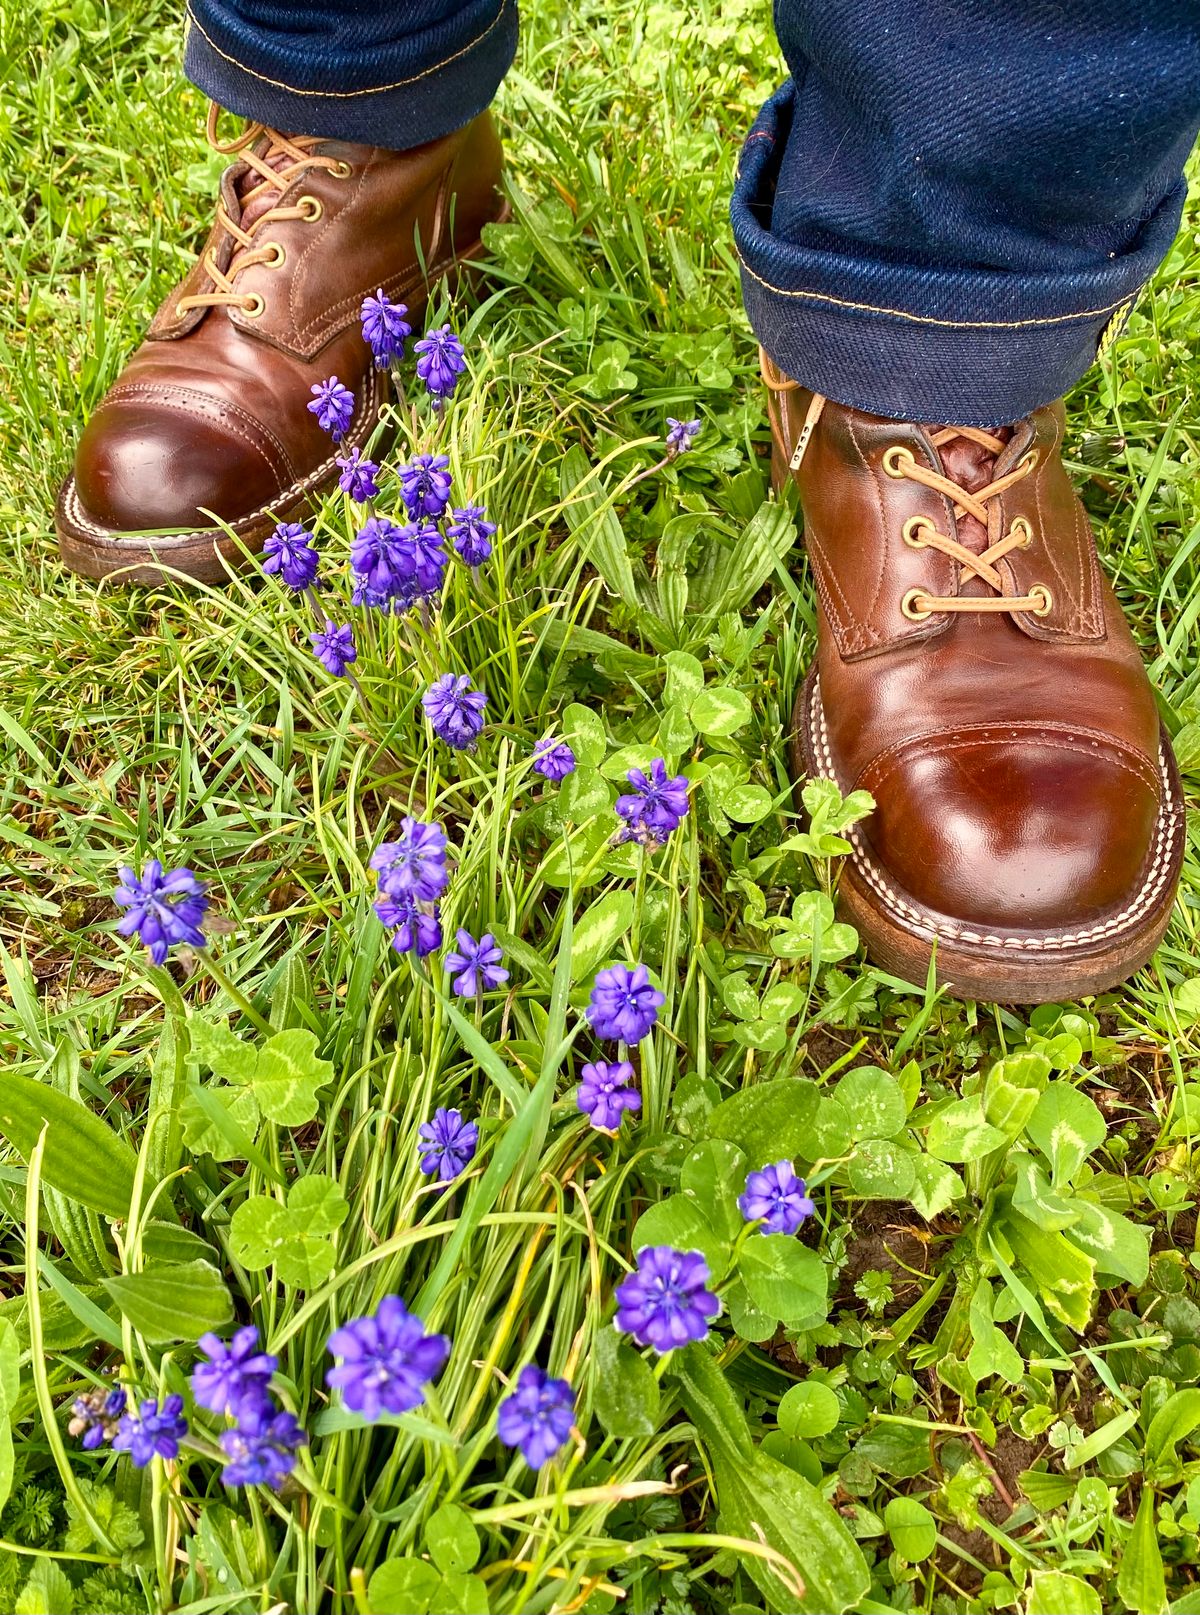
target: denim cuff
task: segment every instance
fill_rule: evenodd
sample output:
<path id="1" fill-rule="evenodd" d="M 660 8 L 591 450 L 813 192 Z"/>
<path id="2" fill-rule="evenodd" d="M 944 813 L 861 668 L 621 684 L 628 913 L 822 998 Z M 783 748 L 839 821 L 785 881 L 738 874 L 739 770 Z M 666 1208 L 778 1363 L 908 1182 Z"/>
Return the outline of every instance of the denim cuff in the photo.
<path id="1" fill-rule="evenodd" d="M 767 354 L 786 375 L 844 405 L 896 419 L 981 426 L 1008 424 L 1068 392 L 1122 327 L 1138 293 L 1169 249 L 1177 230 L 1185 193 L 1182 181 L 1172 189 L 1139 230 L 1130 249 L 1084 271 L 1056 274 L 883 262 L 848 241 L 845 252 L 799 246 L 772 233 L 773 203 L 798 91 L 790 79 L 764 106 L 743 147 L 731 207 L 745 306 L 753 329 Z"/>
<path id="2" fill-rule="evenodd" d="M 298 51 L 294 37 L 268 29 L 248 34 L 220 0 L 191 0 L 187 14 L 184 68 L 189 80 L 225 109 L 289 133 L 315 135 L 403 151 L 440 138 L 467 124 L 490 104 L 516 53 L 518 0 L 472 0 L 423 36 L 406 36 L 382 47 L 356 48 L 348 36 L 345 49 Z"/>

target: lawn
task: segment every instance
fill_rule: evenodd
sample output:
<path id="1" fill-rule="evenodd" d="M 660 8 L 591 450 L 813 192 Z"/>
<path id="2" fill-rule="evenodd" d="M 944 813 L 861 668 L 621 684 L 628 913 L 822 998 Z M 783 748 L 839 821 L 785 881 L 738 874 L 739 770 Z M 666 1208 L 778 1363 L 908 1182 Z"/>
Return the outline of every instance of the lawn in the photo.
<path id="1" fill-rule="evenodd" d="M 397 450 L 447 453 L 459 503 L 483 504 L 498 527 L 493 556 L 475 571 L 452 560 L 439 609 L 390 617 L 356 611 L 356 683 L 330 676 L 312 655 L 308 602 L 255 572 L 220 589 L 98 590 L 60 571 L 50 513 L 79 428 L 203 235 L 221 162 L 203 144 L 204 100 L 181 79 L 175 7 L 34 0 L 2 7 L 0 430 L 0 967 L 0 1610 L 39 1612 L 602 1612 L 1200 1612 L 1200 1279 L 1195 1210 L 1200 1125 L 1199 869 L 1191 856 L 1171 931 L 1151 967 L 1104 999 L 1025 1012 L 955 1001 L 880 974 L 833 911 L 848 803 L 810 791 L 802 820 L 785 770 L 790 701 L 813 650 L 814 602 L 793 508 L 769 496 L 766 422 L 724 214 L 740 136 L 782 72 L 764 4 L 548 4 L 532 9 L 501 103 L 514 220 L 492 229 L 490 276 L 428 311 L 464 337 L 470 369 L 440 419 L 423 404 L 397 410 Z M 1200 221 L 1195 211 L 1123 336 L 1070 400 L 1069 457 L 1146 656 L 1191 790 L 1200 778 L 1200 488 L 1196 475 Z M 442 926 L 495 936 L 510 977 L 479 998 L 455 995 L 440 956 L 397 955 L 373 912 L 372 855 L 409 817 L 442 826 L 451 847 Z M 309 1437 L 279 1487 L 227 1484 L 228 1419 L 195 1397 L 198 1336 L 253 1324 L 278 1363 L 271 1394 Z M 375 1418 L 329 1382 L 329 1336 L 391 1295 L 451 1344 L 412 1407 Z M 576 1103 L 583 1064 L 617 1056 L 584 1014 L 598 970 L 645 963 L 665 1000 L 630 1056 L 641 1103 L 611 1134 L 592 1127 Z M 615 1297 L 647 1245 L 701 1252 L 721 1308 L 704 1340 L 661 1355 L 614 1327 Z M 155 859 L 193 869 L 209 889 L 208 946 L 158 967 L 115 930 L 117 869 Z M 80 1444 L 76 1406 L 122 1386 L 133 1403 L 180 1395 L 190 1432 L 170 1461 Z M 531 1365 L 571 1385 L 574 1429 L 539 1468 L 501 1439 L 497 1413 Z M 626 773 L 660 757 L 690 780 L 688 816 L 661 848 L 613 844 Z M 749 1171 L 786 1158 L 807 1181 L 814 1208 L 795 1235 L 763 1233 L 737 1205 Z M 433 737 L 419 701 L 448 672 L 488 694 L 478 749 L 457 752 Z M 421 1172 L 420 1128 L 442 1107 L 477 1127 L 476 1150 L 446 1188 Z M 343 601 L 355 508 L 338 495 L 317 518 L 328 600 Z M 548 732 L 569 740 L 578 766 L 559 784 L 531 767 Z M 662 465 L 667 416 L 703 422 L 692 452 Z"/>

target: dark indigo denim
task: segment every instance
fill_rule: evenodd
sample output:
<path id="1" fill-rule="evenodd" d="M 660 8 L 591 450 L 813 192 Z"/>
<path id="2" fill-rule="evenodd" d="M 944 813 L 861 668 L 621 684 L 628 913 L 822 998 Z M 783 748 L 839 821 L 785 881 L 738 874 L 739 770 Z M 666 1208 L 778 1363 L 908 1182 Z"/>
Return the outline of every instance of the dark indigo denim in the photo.
<path id="1" fill-rule="evenodd" d="M 894 417 L 982 425 L 1005 423 L 1062 394 L 1082 375 L 1171 245 L 1184 199 L 1182 167 L 1200 122 L 1200 0 L 775 0 L 775 23 L 792 77 L 764 107 L 744 146 L 731 209 L 747 311 L 764 348 L 786 373 L 842 402 Z M 466 122 L 489 102 L 513 57 L 517 0 L 399 0 L 374 6 L 357 0 L 192 0 L 185 68 L 221 104 L 278 127 L 401 148 L 435 138 Z"/>

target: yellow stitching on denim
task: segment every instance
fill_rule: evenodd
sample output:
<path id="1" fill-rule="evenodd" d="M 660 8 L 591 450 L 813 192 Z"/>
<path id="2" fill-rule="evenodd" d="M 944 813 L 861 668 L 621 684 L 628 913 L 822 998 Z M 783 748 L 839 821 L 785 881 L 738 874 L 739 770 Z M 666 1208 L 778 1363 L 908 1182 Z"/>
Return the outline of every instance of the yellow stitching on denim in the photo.
<path id="1" fill-rule="evenodd" d="M 189 7 L 186 16 L 186 24 L 195 28 L 215 53 L 240 71 L 260 82 L 296 95 L 332 99 L 346 99 L 383 93 L 405 87 L 442 70 L 480 45 L 503 19 L 509 10 L 509 0 L 503 0 L 500 10 L 492 21 L 478 36 L 450 57 L 409 78 L 369 88 L 345 91 L 303 89 L 259 73 L 223 51 L 207 33 Z"/>
<path id="2" fill-rule="evenodd" d="M 921 324 L 958 329 L 1014 329 L 1045 326 L 1097 317 L 1111 313 L 1122 306 L 1126 300 L 1107 306 L 1053 316 L 1013 321 L 954 321 L 916 314 L 905 310 L 842 299 L 810 290 L 787 290 L 777 287 L 754 272 L 739 252 L 738 256 L 742 269 L 755 281 L 771 292 L 786 297 L 823 302 L 839 308 L 888 316 Z"/>

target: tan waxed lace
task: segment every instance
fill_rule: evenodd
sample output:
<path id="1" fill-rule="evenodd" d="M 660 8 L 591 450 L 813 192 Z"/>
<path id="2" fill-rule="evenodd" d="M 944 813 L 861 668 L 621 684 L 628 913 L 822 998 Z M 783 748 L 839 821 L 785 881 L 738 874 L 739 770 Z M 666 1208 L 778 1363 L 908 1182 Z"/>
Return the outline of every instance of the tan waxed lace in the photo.
<path id="1" fill-rule="evenodd" d="M 214 252 L 221 238 L 220 232 L 204 255 L 203 268 L 213 284 L 213 290 L 184 296 L 175 304 L 178 317 L 192 309 L 219 306 L 238 307 L 247 317 L 256 318 L 265 310 L 265 300 L 257 293 L 239 293 L 232 282 L 240 272 L 254 264 L 281 267 L 286 260 L 286 250 L 279 241 L 258 241 L 260 230 L 271 222 L 299 219 L 315 222 L 322 216 L 323 206 L 318 196 L 302 195 L 292 204 L 269 206 L 246 228 L 228 214 L 223 201 L 218 203 L 216 219 L 218 230 L 232 237 L 242 250 L 233 257 L 226 272 L 220 269 Z M 242 207 L 273 192 L 281 196 L 299 174 L 315 169 L 348 179 L 352 171 L 350 164 L 312 150 L 323 137 L 285 135 L 261 123 L 251 122 L 236 139 L 223 143 L 216 132 L 220 108 L 211 102 L 205 131 L 211 148 L 223 155 L 238 155 L 261 179 L 240 197 Z M 261 153 L 249 148 L 264 135 L 268 142 Z M 288 159 L 277 168 L 271 165 L 271 159 Z"/>
<path id="2" fill-rule="evenodd" d="M 1047 616 L 1053 607 L 1053 595 L 1046 585 L 1034 582 L 1026 595 L 1014 596 L 1005 593 L 1005 580 L 995 563 L 1014 550 L 1029 548 L 1034 534 L 1025 518 L 1015 518 L 1004 537 L 977 554 L 939 530 L 927 516 L 909 517 L 902 529 L 903 542 L 913 549 L 932 548 L 959 563 L 961 584 L 977 577 L 996 591 L 995 596 L 938 596 L 918 588 L 907 591 L 900 604 L 904 617 L 917 622 L 940 612 L 974 613 L 1029 612 L 1038 617 Z M 987 504 L 1027 476 L 1037 464 L 1037 450 L 1027 452 L 1016 467 L 973 493 L 937 471 L 921 464 L 905 445 L 892 445 L 883 455 L 883 469 L 888 476 L 909 479 L 945 496 L 952 504 L 956 520 L 970 514 L 986 528 L 988 520 Z M 997 458 L 1006 446 L 1003 440 L 981 428 L 947 426 L 932 434 L 929 441 L 938 449 L 958 438 L 967 439 Z M 788 468 L 797 472 L 827 400 L 814 392 Z M 778 394 L 799 390 L 801 384 L 779 374 L 760 346 L 760 362 L 767 389 Z"/>

